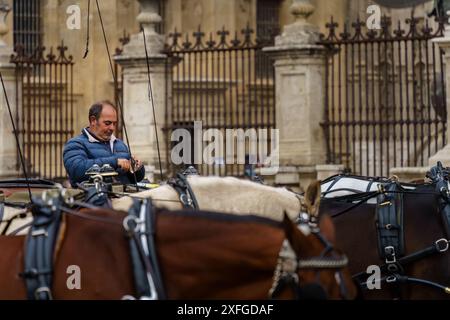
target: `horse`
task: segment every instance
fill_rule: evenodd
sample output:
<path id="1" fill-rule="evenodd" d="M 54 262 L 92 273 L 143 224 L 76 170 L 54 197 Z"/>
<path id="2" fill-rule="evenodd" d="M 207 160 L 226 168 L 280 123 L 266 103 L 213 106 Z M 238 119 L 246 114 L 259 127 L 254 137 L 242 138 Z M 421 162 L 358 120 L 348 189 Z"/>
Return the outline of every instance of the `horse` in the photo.
<path id="1" fill-rule="evenodd" d="M 223 177 L 190 175 L 185 179 L 190 187 L 200 209 L 210 211 L 216 211 L 242 215 L 247 214 L 255 214 L 282 222 L 285 211 L 291 219 L 295 219 L 301 210 L 301 196 L 284 188 L 267 186 L 253 181 L 231 177 Z M 133 203 L 133 199 L 152 199 L 155 206 L 171 210 L 179 210 L 184 207 L 179 194 L 172 184 L 166 183 L 156 188 L 134 193 L 109 193 L 117 196 L 112 199 L 112 208 L 116 210 L 127 212 Z M 16 230 L 30 223 L 30 216 L 23 219 L 14 219 L 22 210 L 6 206 L 5 213 L 0 219 L 7 228 L 3 226 L 3 231 Z M 14 190 L 4 189 L 16 203 L 26 206 L 29 202 L 28 192 L 23 181 L 20 187 L 17 183 Z M 66 189 L 72 194 L 79 196 L 83 191 L 79 189 Z M 35 185 L 32 185 L 33 194 L 40 194 L 47 189 L 34 189 Z M 23 228 L 17 233 L 24 235 L 29 229 Z M 47 188 L 57 188 L 55 184 Z M 9 219 L 13 219 L 12 224 L 8 224 Z M 90 198 L 88 191 L 86 198 Z"/>
<path id="2" fill-rule="evenodd" d="M 282 221 L 285 211 L 291 219 L 295 219 L 301 210 L 301 196 L 282 187 L 274 187 L 248 180 L 231 177 L 188 175 L 186 180 L 192 191 L 193 197 L 195 197 L 197 202 L 197 209 L 209 211 L 216 211 L 242 215 L 249 214 L 254 214 L 276 220 Z M 114 210 L 121 210 L 126 212 L 132 204 L 132 198 L 151 199 L 155 206 L 171 210 L 179 210 L 183 208 L 183 201 L 173 184 L 164 184 L 159 187 L 135 193 L 129 196 L 125 196 L 111 200 Z"/>
<path id="3" fill-rule="evenodd" d="M 285 214 L 281 222 L 253 215 L 233 215 L 225 213 L 187 210 L 175 211 L 154 208 L 156 250 L 166 295 L 170 299 L 266 299 L 270 296 L 281 299 L 326 297 L 332 299 L 356 297 L 356 290 L 345 267 L 346 259 L 325 240 L 333 237 L 333 226 L 329 217 L 323 216 L 314 228 L 305 222 L 300 230 Z M 133 280 L 133 267 L 130 261 L 129 240 L 124 229 L 124 222 L 128 213 L 101 208 L 78 211 L 65 210 L 58 232 L 53 257 L 51 294 L 54 299 L 120 299 L 131 296 L 137 291 Z M 3 259 L 0 268 L 0 299 L 23 299 L 27 297 L 27 289 L 24 283 L 24 249 L 27 239 L 23 236 L 0 236 L 0 250 Z M 79 289 L 68 289 L 68 269 L 76 265 L 80 269 L 81 284 Z M 286 239 L 294 251 L 292 261 L 281 254 Z M 290 285 L 280 286 L 286 275 L 291 280 Z M 292 265 L 297 267 L 289 270 Z"/>
<path id="4" fill-rule="evenodd" d="M 362 297 L 368 299 L 439 299 L 448 298 L 450 279 L 450 256 L 448 252 L 448 229 L 445 225 L 441 211 L 440 199 L 441 195 L 436 189 L 436 183 L 409 184 L 386 178 L 339 175 L 322 181 L 322 197 L 320 205 L 320 213 L 330 215 L 335 225 L 336 244 L 349 255 L 349 268 L 356 282 L 360 286 Z M 390 210 L 390 218 L 385 215 L 388 211 L 381 210 Z M 389 224 L 384 219 L 391 219 Z M 380 272 L 376 274 L 377 266 Z"/>

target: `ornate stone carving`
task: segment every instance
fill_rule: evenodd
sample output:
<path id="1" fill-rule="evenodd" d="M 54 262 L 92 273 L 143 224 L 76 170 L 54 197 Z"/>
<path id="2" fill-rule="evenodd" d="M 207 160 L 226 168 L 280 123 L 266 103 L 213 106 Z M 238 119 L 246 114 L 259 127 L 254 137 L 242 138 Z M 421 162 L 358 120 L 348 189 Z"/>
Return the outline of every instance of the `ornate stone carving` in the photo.
<path id="1" fill-rule="evenodd" d="M 319 39 L 319 28 L 311 24 L 306 19 L 314 12 L 315 8 L 310 2 L 309 0 L 294 0 L 290 8 L 290 12 L 295 18 L 295 23 L 285 26 L 284 31 L 282 35 L 276 38 L 275 42 L 276 46 L 292 46 L 303 45 L 307 44 L 314 45 Z"/>
<path id="2" fill-rule="evenodd" d="M 140 6 L 140 12 L 137 18 L 137 20 L 143 29 L 146 37 L 147 51 L 150 56 L 161 54 L 164 47 L 164 37 L 156 32 L 156 26 L 162 20 L 158 13 L 158 0 L 139 0 Z M 143 36 L 141 32 L 132 36 L 130 42 L 123 48 L 123 56 L 145 56 Z"/>

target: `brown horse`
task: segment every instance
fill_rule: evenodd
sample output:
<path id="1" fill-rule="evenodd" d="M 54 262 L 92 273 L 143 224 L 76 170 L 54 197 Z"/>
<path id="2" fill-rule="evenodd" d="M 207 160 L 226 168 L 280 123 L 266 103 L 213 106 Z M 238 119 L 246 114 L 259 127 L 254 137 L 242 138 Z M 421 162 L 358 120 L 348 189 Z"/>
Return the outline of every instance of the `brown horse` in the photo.
<path id="1" fill-rule="evenodd" d="M 349 183 L 354 186 L 350 188 L 342 183 L 336 193 L 343 192 L 348 195 L 335 198 L 325 191 L 333 180 L 325 181 L 322 190 L 327 198 L 322 198 L 320 210 L 321 214 L 328 214 L 333 217 L 336 233 L 336 244 L 349 255 L 349 267 L 356 281 L 360 283 L 364 298 L 373 299 L 440 299 L 449 297 L 445 287 L 450 285 L 450 255 L 447 250 L 439 253 L 436 249 L 436 241 L 448 238 L 438 203 L 439 197 L 433 184 L 424 184 L 418 185 L 404 184 L 399 189 L 398 193 L 403 195 L 403 223 L 401 223 L 404 233 L 404 253 L 396 258 L 401 267 L 398 272 L 390 273 L 382 272 L 381 277 L 395 274 L 395 278 L 391 277 L 392 282 L 381 281 L 380 289 L 373 288 L 371 291 L 365 282 L 375 272 L 366 273 L 368 267 L 372 265 L 385 266 L 385 261 L 380 256 L 378 245 L 379 237 L 378 229 L 382 227 L 377 221 L 375 197 L 370 197 L 370 191 L 351 196 L 347 194 L 355 193 L 355 187 L 365 181 L 364 190 L 376 190 L 377 178 L 355 177 Z M 442 240 L 437 245 L 442 249 L 448 248 L 447 240 Z M 364 195 L 368 195 L 370 200 L 364 202 Z M 386 183 L 386 180 L 377 180 L 381 183 Z"/>
<path id="2" fill-rule="evenodd" d="M 324 241 L 315 233 L 304 234 L 286 217 L 282 223 L 256 216 L 240 216 L 198 211 L 156 211 L 156 228 L 155 243 L 164 286 L 169 299 L 267 299 L 274 282 L 274 273 L 283 241 L 287 238 L 295 252 L 296 262 L 333 261 L 329 255 L 337 252 L 326 247 Z M 88 210 L 64 216 L 54 256 L 52 293 L 55 299 L 120 299 L 127 295 L 135 295 L 132 266 L 130 261 L 129 244 L 122 225 L 126 213 L 105 210 Z M 24 269 L 24 236 L 10 237 L 0 237 L 0 251 L 3 259 L 0 265 L 0 299 L 23 299 L 27 296 L 24 281 L 19 275 Z M 317 284 L 324 290 L 328 298 L 339 299 L 344 292 L 349 299 L 354 297 L 356 292 L 346 268 L 317 268 L 310 266 L 296 268 L 300 289 Z M 67 285 L 69 266 L 79 266 L 82 288 L 70 290 Z M 323 217 L 320 224 L 324 237 L 332 237 L 333 229 L 329 218 Z M 288 286 L 280 291 L 276 298 L 288 299 L 294 297 L 294 290 Z M 304 288 L 303 293 L 308 299 L 308 290 Z M 337 271 L 341 271 L 342 277 L 337 277 Z"/>

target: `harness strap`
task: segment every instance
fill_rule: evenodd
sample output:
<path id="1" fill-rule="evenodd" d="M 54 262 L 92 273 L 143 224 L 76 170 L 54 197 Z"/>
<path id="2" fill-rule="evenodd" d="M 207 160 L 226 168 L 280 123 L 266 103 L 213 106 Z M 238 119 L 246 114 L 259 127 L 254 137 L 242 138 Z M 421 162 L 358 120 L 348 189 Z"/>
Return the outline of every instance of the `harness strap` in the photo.
<path id="1" fill-rule="evenodd" d="M 436 289 L 444 291 L 444 293 L 449 294 L 450 294 L 450 288 L 432 281 L 416 278 L 409 277 L 404 275 L 396 274 L 394 274 L 389 276 L 381 278 L 379 282 L 385 282 L 389 284 L 395 285 L 407 283 L 411 283 L 416 284 L 428 286 Z M 367 282 L 359 284 L 361 288 L 367 288 Z"/>
<path id="2" fill-rule="evenodd" d="M 156 300 L 157 299 L 165 299 L 166 296 L 164 291 L 162 279 L 159 269 L 156 252 L 156 248 L 153 237 L 155 233 L 154 228 L 154 215 L 151 202 L 148 200 L 139 201 L 135 199 L 133 205 L 124 221 L 124 226 L 130 238 L 130 247 L 133 270 L 137 295 L 142 299 Z"/>
<path id="3" fill-rule="evenodd" d="M 377 196 L 379 192 L 375 192 L 368 195 L 357 202 L 353 204 L 347 208 L 343 210 L 332 215 L 330 216 L 333 218 L 334 218 L 350 211 L 361 205 L 366 203 L 367 201 L 368 200 Z M 328 199 L 324 199 L 323 202 L 326 202 L 327 200 Z"/>
<path id="4" fill-rule="evenodd" d="M 4 210 L 5 206 L 3 202 L 0 202 L 0 222 L 3 221 L 4 214 Z"/>
<path id="5" fill-rule="evenodd" d="M 180 200 L 182 204 L 185 209 L 199 209 L 198 203 L 194 193 L 187 179 L 187 175 L 183 173 L 177 173 L 177 178 L 169 180 L 169 183 L 177 192 L 179 194 Z"/>
<path id="6" fill-rule="evenodd" d="M 449 249 L 449 241 L 443 238 L 437 240 L 434 244 L 430 246 L 418 251 L 403 257 L 397 260 L 397 263 L 403 266 L 410 264 L 421 259 L 437 253 L 446 253 Z M 352 276 L 355 279 L 359 278 L 363 276 L 367 276 L 367 272 L 360 272 Z M 383 264 L 378 266 L 382 271 L 386 271 L 388 264 Z"/>
<path id="7" fill-rule="evenodd" d="M 53 255 L 60 224 L 61 216 L 61 208 L 62 199 L 59 195 L 47 200 L 34 198 L 34 203 L 38 205 L 32 209 L 33 215 L 33 222 L 26 240 L 24 265 L 25 269 L 21 275 L 25 280 L 28 299 L 33 300 L 52 300 L 52 295 L 50 289 L 52 285 L 52 275 Z"/>
<path id="8" fill-rule="evenodd" d="M 154 208 L 150 200 L 146 200 L 145 203 L 145 213 L 147 214 L 146 218 L 144 222 L 146 225 L 146 230 L 147 232 L 145 238 L 147 242 L 148 254 L 149 260 L 153 267 L 154 273 L 154 277 L 156 288 L 159 294 L 160 299 L 167 299 L 164 287 L 162 278 L 162 274 L 160 270 L 159 263 L 157 255 L 155 239 L 156 231 L 156 214 L 153 209 Z"/>
<path id="9" fill-rule="evenodd" d="M 372 178 L 368 184 L 366 191 L 366 192 L 370 192 L 371 186 L 373 185 L 374 181 Z"/>
<path id="10" fill-rule="evenodd" d="M 449 247 L 448 240 L 444 239 L 439 239 L 432 245 L 419 251 L 406 256 L 399 259 L 398 262 L 403 265 L 405 265 L 421 259 L 428 256 L 432 255 L 436 253 L 444 253 L 449 250 L 448 249 Z"/>
<path id="11" fill-rule="evenodd" d="M 130 244 L 130 253 L 133 271 L 136 293 L 139 298 L 145 296 L 149 298 L 156 294 L 154 288 L 155 287 L 151 288 L 153 283 L 147 279 L 147 273 L 150 272 L 150 267 L 146 264 L 147 262 L 145 256 L 142 252 L 142 248 L 138 238 L 137 240 L 136 229 L 138 226 L 138 215 L 135 211 L 139 211 L 139 202 L 135 199 L 133 206 L 129 209 L 129 214 L 124 221 L 124 227 L 127 232 L 127 235 L 130 239 L 129 246 Z M 130 217 L 135 219 L 133 221 Z"/>
<path id="12" fill-rule="evenodd" d="M 397 259 L 404 254 L 404 243 L 403 220 L 403 194 L 399 193 L 392 193 L 389 191 L 396 191 L 398 187 L 397 183 L 393 182 L 385 186 L 380 185 L 381 193 L 377 198 L 377 207 L 376 209 L 377 223 L 378 245 L 380 257 L 389 265 L 388 269 L 394 272 L 398 271 L 398 267 Z"/>
<path id="13" fill-rule="evenodd" d="M 439 201 L 441 209 L 441 214 L 444 227 L 447 237 L 450 237 L 450 202 L 448 186 L 448 181 L 443 179 L 441 179 L 436 182 L 435 190 L 442 196 L 439 197 Z"/>
<path id="14" fill-rule="evenodd" d="M 26 217 L 28 213 L 29 212 L 21 212 L 17 214 L 6 220 L 1 220 L 1 217 L 0 220 L 0 225 L 5 222 L 5 226 L 0 235 L 4 236 L 8 233 L 7 232 L 12 224 L 16 219 L 22 219 Z M 1 209 L 1 203 L 0 205 L 0 211 Z M 26 225 L 32 225 L 30 224 L 32 223 L 28 224 Z"/>
<path id="15" fill-rule="evenodd" d="M 331 183 L 325 192 L 328 193 L 332 188 L 343 176 L 336 176 L 336 177 Z"/>

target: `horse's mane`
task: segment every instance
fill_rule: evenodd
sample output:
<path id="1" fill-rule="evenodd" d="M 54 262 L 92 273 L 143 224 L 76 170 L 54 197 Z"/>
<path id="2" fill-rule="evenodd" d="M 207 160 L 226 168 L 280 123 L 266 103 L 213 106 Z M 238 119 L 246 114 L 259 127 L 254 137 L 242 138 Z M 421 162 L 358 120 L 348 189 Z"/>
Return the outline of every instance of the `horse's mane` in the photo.
<path id="1" fill-rule="evenodd" d="M 207 211 L 201 210 L 200 211 L 187 209 L 177 210 L 173 211 L 162 208 L 154 208 L 156 213 L 173 217 L 180 216 L 185 217 L 185 216 L 210 220 L 216 221 L 247 222 L 258 223 L 268 225 L 278 228 L 282 228 L 282 223 L 266 217 L 262 217 L 256 214 L 242 215 L 235 215 L 222 212 Z M 88 221 L 103 223 L 113 223 L 121 226 L 123 220 L 126 216 L 126 213 L 105 208 L 100 208 L 98 209 L 83 209 L 75 213 L 63 213 L 66 214 L 73 215 L 77 217 L 76 219 L 82 219 Z"/>
<path id="2" fill-rule="evenodd" d="M 238 215 L 230 214 L 222 212 L 204 211 L 182 210 L 173 211 L 169 211 L 164 209 L 158 209 L 156 213 L 173 216 L 190 216 L 205 219 L 217 221 L 244 222 L 258 223 L 272 226 L 278 228 L 282 228 L 282 223 L 269 218 L 263 217 L 256 215 Z"/>

